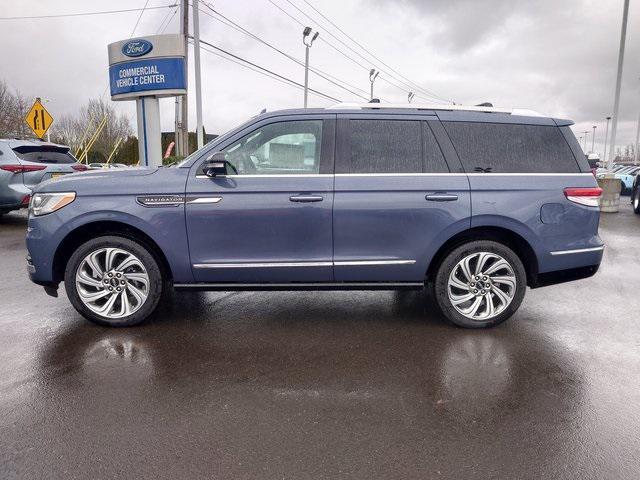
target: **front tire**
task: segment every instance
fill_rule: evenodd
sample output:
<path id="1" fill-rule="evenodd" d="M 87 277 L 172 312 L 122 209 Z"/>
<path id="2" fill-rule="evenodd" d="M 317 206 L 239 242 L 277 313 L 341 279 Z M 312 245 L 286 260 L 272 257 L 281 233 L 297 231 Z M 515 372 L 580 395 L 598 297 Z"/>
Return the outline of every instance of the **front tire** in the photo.
<path id="1" fill-rule="evenodd" d="M 447 319 L 456 326 L 467 328 L 484 328 L 498 325 L 513 315 L 523 300 L 526 288 L 526 274 L 523 264 L 513 250 L 498 242 L 486 240 L 469 242 L 454 249 L 443 259 L 437 271 L 433 285 L 433 295 L 440 310 Z"/>
<path id="2" fill-rule="evenodd" d="M 162 295 L 163 279 L 158 263 L 148 249 L 140 243 L 130 239 L 116 236 L 103 236 L 88 241 L 80 246 L 72 255 L 67 264 L 64 279 L 67 295 L 75 309 L 88 320 L 104 326 L 132 326 L 143 322 L 155 310 Z"/>

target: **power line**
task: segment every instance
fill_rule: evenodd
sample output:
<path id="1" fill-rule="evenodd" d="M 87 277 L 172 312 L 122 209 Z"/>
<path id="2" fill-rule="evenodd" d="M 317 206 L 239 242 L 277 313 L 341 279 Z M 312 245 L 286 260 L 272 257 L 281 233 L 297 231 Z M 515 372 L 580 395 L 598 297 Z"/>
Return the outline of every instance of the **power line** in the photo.
<path id="1" fill-rule="evenodd" d="M 0 17 L 0 20 L 16 20 L 39 19 L 74 17 L 121 13 L 141 11 L 145 10 L 145 8 L 134 8 L 132 9 L 113 10 L 107 11 L 87 12 L 63 14 L 28 16 L 22 16 Z M 146 10 L 151 10 L 176 7 L 178 4 L 170 4 L 170 5 L 147 7 Z"/>
<path id="2" fill-rule="evenodd" d="M 297 86 L 304 88 L 303 85 L 289 78 L 279 74 L 248 60 L 237 55 L 232 53 L 204 40 L 200 39 L 200 42 L 206 45 L 235 59 L 245 63 L 262 71 L 272 75 Z M 315 89 L 309 88 L 308 90 L 315 93 L 320 96 L 333 101 L 340 102 L 341 100 L 319 91 Z"/>
<path id="3" fill-rule="evenodd" d="M 239 31 L 272 49 L 301 66 L 305 64 L 300 60 L 285 52 L 259 37 L 214 9 L 207 3 L 204 4 L 213 12 L 229 23 L 217 18 L 205 11 L 201 10 L 203 13 L 211 18 Z M 309 68 L 312 72 L 334 85 L 350 93 L 363 99 L 368 100 L 368 97 L 362 95 L 344 86 L 345 85 L 357 90 L 367 93 L 363 90 L 328 73 L 311 66 Z"/>
<path id="4" fill-rule="evenodd" d="M 141 10 L 130 36 L 133 37 L 141 19 L 147 7 L 150 0 L 146 0 L 142 10 Z"/>
<path id="5" fill-rule="evenodd" d="M 167 14 L 164 18 L 156 32 L 158 34 L 164 33 L 164 32 L 171 22 L 177 13 L 179 9 L 179 6 L 174 8 L 173 12 L 171 11 L 167 12 Z"/>
<path id="6" fill-rule="evenodd" d="M 396 70 L 370 51 L 346 32 L 309 2 L 308 0 L 303 0 L 305 3 L 346 37 L 368 54 L 415 87 L 415 88 L 427 93 L 435 98 L 446 100 L 438 95 L 423 88 Z"/>
<path id="7" fill-rule="evenodd" d="M 451 103 L 451 101 L 427 91 L 421 87 L 416 88 L 399 78 L 395 75 L 386 71 L 378 66 L 368 58 L 356 50 L 325 28 L 322 28 L 326 33 L 342 45 L 366 62 L 374 64 L 380 71 L 401 84 L 399 85 L 383 76 L 379 78 L 389 84 L 401 90 L 406 93 L 409 90 L 419 90 L 428 96 L 433 98 L 427 101 L 435 100 L 447 103 Z M 342 55 L 368 72 L 371 67 L 363 64 L 353 58 L 321 36 L 319 39 Z M 302 22 L 281 7 L 272 0 L 267 0 L 273 5 L 286 15 L 297 23 L 304 26 Z M 296 5 L 289 0 L 286 0 L 290 5 L 312 22 L 317 25 L 319 23 Z"/>

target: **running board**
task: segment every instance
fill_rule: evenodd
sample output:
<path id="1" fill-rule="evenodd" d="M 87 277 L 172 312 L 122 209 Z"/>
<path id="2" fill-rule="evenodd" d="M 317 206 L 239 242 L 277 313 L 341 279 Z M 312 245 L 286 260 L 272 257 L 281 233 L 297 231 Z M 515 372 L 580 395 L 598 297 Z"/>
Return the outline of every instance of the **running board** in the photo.
<path id="1" fill-rule="evenodd" d="M 172 286 L 177 290 L 221 291 L 290 291 L 305 290 L 309 291 L 326 290 L 400 290 L 404 289 L 415 290 L 422 289 L 425 283 L 419 282 L 337 282 L 333 283 L 325 282 L 319 282 L 317 283 L 176 283 Z"/>

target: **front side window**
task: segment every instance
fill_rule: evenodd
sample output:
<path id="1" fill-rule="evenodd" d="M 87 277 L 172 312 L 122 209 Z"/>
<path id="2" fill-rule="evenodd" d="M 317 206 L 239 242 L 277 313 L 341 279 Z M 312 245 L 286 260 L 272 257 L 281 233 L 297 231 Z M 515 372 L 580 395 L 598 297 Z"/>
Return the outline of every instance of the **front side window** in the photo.
<path id="1" fill-rule="evenodd" d="M 241 175 L 311 174 L 318 174 L 320 170 L 320 165 L 322 130 L 322 120 L 311 120 L 309 121 L 291 121 L 268 124 L 253 131 L 224 150 L 226 160 L 234 167 L 230 173 Z"/>

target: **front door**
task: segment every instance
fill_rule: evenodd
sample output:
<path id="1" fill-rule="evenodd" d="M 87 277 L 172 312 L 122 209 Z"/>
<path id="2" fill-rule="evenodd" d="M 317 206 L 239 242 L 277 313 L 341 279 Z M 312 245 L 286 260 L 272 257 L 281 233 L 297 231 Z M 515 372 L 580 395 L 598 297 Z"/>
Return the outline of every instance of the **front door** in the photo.
<path id="1" fill-rule="evenodd" d="M 228 161 L 227 174 L 211 178 L 206 176 L 203 168 L 206 158 L 193 165 L 186 189 L 186 219 L 193 276 L 197 282 L 226 283 L 234 282 L 253 283 L 325 282 L 333 280 L 332 254 L 333 161 L 335 126 L 335 115 L 320 115 L 315 117 L 281 117 L 264 120 L 245 129 L 220 147 Z"/>

